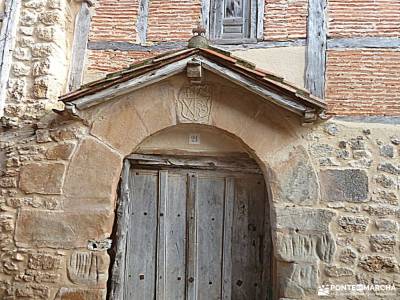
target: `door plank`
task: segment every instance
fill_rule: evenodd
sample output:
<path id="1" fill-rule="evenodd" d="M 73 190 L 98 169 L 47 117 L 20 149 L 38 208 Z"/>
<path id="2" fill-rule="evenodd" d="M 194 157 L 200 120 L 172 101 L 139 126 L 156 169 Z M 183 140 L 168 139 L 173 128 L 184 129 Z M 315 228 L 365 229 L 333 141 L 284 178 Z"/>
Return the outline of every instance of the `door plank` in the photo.
<path id="1" fill-rule="evenodd" d="M 158 228 L 157 257 L 157 299 L 162 300 L 166 299 L 165 294 L 167 276 L 166 275 L 166 260 L 167 250 L 165 245 L 167 237 L 165 222 L 166 209 L 168 200 L 168 171 L 164 170 L 159 172 L 159 192 L 158 215 Z"/>
<path id="2" fill-rule="evenodd" d="M 248 176 L 235 180 L 235 204 L 234 211 L 232 247 L 232 263 L 233 267 L 232 274 L 232 299 L 262 299 L 262 275 L 263 263 L 262 259 L 264 238 L 264 216 L 265 186 L 262 176 Z"/>
<path id="3" fill-rule="evenodd" d="M 216 177 L 210 175 L 206 176 L 198 176 L 196 200 L 196 209 L 199 217 L 197 219 L 197 257 L 196 261 L 197 265 L 197 294 L 199 300 L 213 299 L 214 300 L 221 299 L 222 289 L 222 281 L 221 283 L 222 272 L 221 268 L 222 262 L 222 248 L 223 226 L 223 213 L 224 199 L 225 181 L 223 177 Z"/>
<path id="4" fill-rule="evenodd" d="M 265 186 L 263 178 L 250 178 L 246 185 L 249 197 L 248 205 L 249 205 L 248 213 L 249 246 L 250 244 L 249 262 L 250 266 L 249 273 L 251 274 L 249 277 L 250 281 L 248 287 L 253 289 L 255 298 L 253 299 L 262 299 L 262 288 L 263 254 L 264 232 Z"/>
<path id="5" fill-rule="evenodd" d="M 165 219 L 166 241 L 165 240 L 166 250 L 166 263 L 165 296 L 165 300 L 174 299 L 185 299 L 185 285 L 186 233 L 186 209 L 187 187 L 187 180 L 185 175 L 175 174 L 169 172 L 168 181 L 168 199 L 166 207 L 166 213 L 164 217 L 159 217 Z"/>
<path id="6" fill-rule="evenodd" d="M 112 267 L 112 274 L 111 285 L 109 295 L 110 299 L 123 300 L 124 286 L 125 266 L 127 235 L 127 230 L 129 223 L 129 211 L 130 195 L 129 188 L 130 168 L 130 164 L 129 160 L 125 160 L 122 175 L 120 188 L 121 187 L 118 206 L 116 214 L 117 226 L 116 235 L 115 256 L 115 260 Z"/>
<path id="7" fill-rule="evenodd" d="M 189 300 L 197 300 L 196 288 L 197 290 L 197 280 L 194 279 L 197 277 L 197 266 L 196 262 L 197 250 L 196 244 L 197 240 L 196 221 L 197 216 L 195 206 L 197 199 L 196 200 L 197 182 L 197 177 L 195 173 L 189 172 L 187 176 L 188 180 L 188 185 L 187 210 L 187 253 L 186 266 L 187 270 L 186 283 L 186 298 Z"/>
<path id="8" fill-rule="evenodd" d="M 156 250 L 157 230 L 158 177 L 156 171 L 131 170 L 131 180 L 130 184 L 131 192 L 130 220 L 128 230 L 127 256 L 125 274 L 125 299 L 133 300 L 154 299 L 155 295 Z"/>
<path id="9" fill-rule="evenodd" d="M 231 300 L 232 280 L 231 282 L 232 270 L 232 233 L 233 219 L 234 195 L 234 189 L 235 179 L 231 177 L 225 178 L 225 186 L 224 209 L 224 221 L 223 228 L 224 226 L 223 240 L 223 247 L 222 286 L 222 300 Z"/>

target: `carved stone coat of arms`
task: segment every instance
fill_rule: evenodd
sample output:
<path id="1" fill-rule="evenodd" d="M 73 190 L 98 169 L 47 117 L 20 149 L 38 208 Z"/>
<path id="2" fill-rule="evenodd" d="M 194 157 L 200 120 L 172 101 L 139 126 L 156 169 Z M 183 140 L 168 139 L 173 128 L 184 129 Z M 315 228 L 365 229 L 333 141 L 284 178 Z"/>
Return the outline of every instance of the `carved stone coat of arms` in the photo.
<path id="1" fill-rule="evenodd" d="M 212 101 L 211 92 L 211 87 L 207 85 L 198 86 L 194 85 L 192 86 L 186 86 L 182 88 L 179 92 L 177 102 L 177 110 L 178 120 L 182 123 L 208 123 L 211 111 L 211 105 Z"/>

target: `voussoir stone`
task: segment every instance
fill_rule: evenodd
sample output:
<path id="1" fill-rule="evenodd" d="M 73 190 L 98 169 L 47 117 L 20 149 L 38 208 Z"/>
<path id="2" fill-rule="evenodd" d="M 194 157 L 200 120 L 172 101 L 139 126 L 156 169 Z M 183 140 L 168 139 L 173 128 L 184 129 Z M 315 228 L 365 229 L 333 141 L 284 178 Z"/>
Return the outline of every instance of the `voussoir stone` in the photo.
<path id="1" fill-rule="evenodd" d="M 64 176 L 65 169 L 65 165 L 61 163 L 29 163 L 21 168 L 19 184 L 20 189 L 26 193 L 51 194 L 61 194 L 62 184 Z"/>
<path id="2" fill-rule="evenodd" d="M 339 201 L 360 202 L 364 202 L 368 201 L 369 184 L 368 183 L 368 176 L 365 170 L 355 169 L 329 169 L 320 171 L 320 178 L 322 195 L 322 199 L 326 201 Z"/>
<path id="3" fill-rule="evenodd" d="M 273 197 L 279 201 L 290 202 L 302 205 L 310 205 L 316 203 L 319 197 L 319 189 L 317 177 L 314 169 L 310 161 L 309 157 L 304 148 L 300 146 L 291 152 L 287 160 L 282 162 L 273 168 L 277 182 L 280 185 L 274 189 L 278 193 Z"/>
<path id="4" fill-rule="evenodd" d="M 46 158 L 50 160 L 67 160 L 69 159 L 71 155 L 75 145 L 72 143 L 62 143 L 54 146 L 48 149 L 45 154 Z"/>
<path id="5" fill-rule="evenodd" d="M 121 100 L 113 104 L 102 112 L 100 116 L 97 117 L 92 126 L 91 134 L 100 138 L 124 155 L 130 154 L 134 149 L 147 135 L 147 131 L 132 102 L 128 102 L 126 98 Z"/>
<path id="6" fill-rule="evenodd" d="M 329 231 L 329 224 L 336 213 L 330 210 L 317 208 L 315 209 L 311 208 L 299 207 L 276 207 L 275 211 L 276 215 L 276 223 L 275 225 L 277 229 L 291 229 L 299 231 L 327 232 Z"/>
<path id="7" fill-rule="evenodd" d="M 21 209 L 17 215 L 15 239 L 17 245 L 23 247 L 38 247 L 61 248 L 68 249 L 78 247 L 82 247 L 87 248 L 88 240 L 97 239 L 103 239 L 107 237 L 111 234 L 113 219 L 113 214 L 111 210 L 82 210 L 71 212 L 63 212 L 35 210 Z"/>
<path id="8" fill-rule="evenodd" d="M 107 146 L 99 142 L 93 138 L 88 137 L 82 141 L 74 155 L 71 162 L 66 175 L 64 190 L 65 195 L 69 198 L 75 197 L 79 198 L 96 199 L 103 198 L 110 199 L 114 196 L 119 179 L 120 171 L 122 167 L 122 159 L 119 154 L 114 151 Z"/>

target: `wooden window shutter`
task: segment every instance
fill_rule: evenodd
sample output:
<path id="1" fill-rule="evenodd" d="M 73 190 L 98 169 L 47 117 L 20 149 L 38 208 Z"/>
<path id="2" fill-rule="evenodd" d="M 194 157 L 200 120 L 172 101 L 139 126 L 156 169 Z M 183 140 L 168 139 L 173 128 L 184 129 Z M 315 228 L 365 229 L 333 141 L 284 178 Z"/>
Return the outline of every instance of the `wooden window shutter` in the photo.
<path id="1" fill-rule="evenodd" d="M 257 21 L 257 0 L 211 0 L 210 33 L 211 40 L 223 43 L 234 43 L 234 44 L 246 42 L 256 41 Z"/>

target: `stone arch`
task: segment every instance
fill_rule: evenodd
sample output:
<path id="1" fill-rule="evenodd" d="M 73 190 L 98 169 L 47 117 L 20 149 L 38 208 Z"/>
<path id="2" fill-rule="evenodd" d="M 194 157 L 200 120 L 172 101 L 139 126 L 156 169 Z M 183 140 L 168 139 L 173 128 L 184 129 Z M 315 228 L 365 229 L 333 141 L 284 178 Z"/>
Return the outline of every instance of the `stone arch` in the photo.
<path id="1" fill-rule="evenodd" d="M 329 224 L 333 216 L 332 212 L 312 207 L 319 202 L 319 186 L 316 173 L 307 150 L 307 142 L 302 136 L 310 130 L 299 126 L 299 121 L 294 115 L 272 104 L 266 103 L 253 94 L 213 75 L 208 74 L 207 81 L 211 91 L 209 111 L 205 119 L 194 121 L 183 118 L 177 106 L 182 89 L 188 86 L 186 77 L 178 75 L 167 80 L 141 89 L 84 111 L 81 116 L 90 128 L 90 132 L 82 138 L 65 175 L 64 192 L 67 200 L 66 210 L 85 207 L 104 210 L 104 216 L 100 219 L 101 225 L 97 224 L 98 230 L 87 230 L 87 239 L 101 239 L 111 235 L 117 188 L 124 158 L 135 151 L 142 141 L 158 132 L 181 123 L 203 124 L 221 130 L 234 137 L 243 143 L 252 157 L 257 161 L 264 174 L 271 191 L 270 204 L 275 256 L 280 262 L 279 297 L 299 298 L 303 295 L 316 292 L 318 261 L 330 262 L 335 250 L 333 240 L 329 231 Z M 288 250 L 294 244 L 299 245 L 299 251 Z"/>

